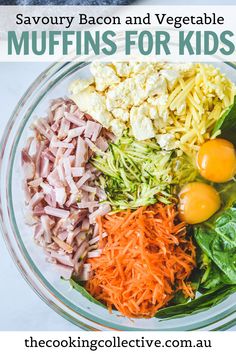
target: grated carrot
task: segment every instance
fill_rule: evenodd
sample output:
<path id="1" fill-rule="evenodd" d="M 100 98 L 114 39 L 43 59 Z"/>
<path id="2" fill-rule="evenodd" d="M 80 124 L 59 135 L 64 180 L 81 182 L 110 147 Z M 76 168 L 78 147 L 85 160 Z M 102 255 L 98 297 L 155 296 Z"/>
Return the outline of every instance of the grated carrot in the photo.
<path id="1" fill-rule="evenodd" d="M 98 300 L 106 304 L 109 310 L 115 308 L 127 317 L 153 317 L 157 310 L 167 305 L 177 291 L 181 290 L 186 297 L 193 297 L 194 293 L 188 280 L 191 273 L 196 264 L 196 257 L 195 248 L 191 240 L 186 237 L 186 228 L 184 222 L 178 222 L 175 207 L 171 205 L 156 204 L 148 207 L 141 207 L 133 212 L 129 210 L 98 218 L 99 229 L 100 235 L 105 231 L 109 236 L 105 239 L 100 238 L 100 245 L 103 249 L 100 257 L 89 260 L 93 271 L 92 278 L 86 282 L 86 289 Z"/>

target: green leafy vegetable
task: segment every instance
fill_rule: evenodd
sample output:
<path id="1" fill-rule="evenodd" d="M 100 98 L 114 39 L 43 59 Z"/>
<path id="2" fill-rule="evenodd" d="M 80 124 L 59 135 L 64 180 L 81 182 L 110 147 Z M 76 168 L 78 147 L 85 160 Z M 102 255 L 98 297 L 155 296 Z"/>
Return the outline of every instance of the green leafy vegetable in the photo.
<path id="1" fill-rule="evenodd" d="M 228 209 L 220 213 L 220 214 L 195 228 L 194 236 L 196 241 L 203 251 L 217 266 L 227 277 L 232 283 L 236 284 L 236 207 L 232 207 Z"/>
<path id="2" fill-rule="evenodd" d="M 200 286 L 200 290 L 201 292 L 205 292 L 207 288 L 207 290 L 215 288 L 226 284 L 230 284 L 232 283 L 228 278 L 214 263 L 206 254 L 203 254 L 203 260 L 202 267 L 205 267 L 205 271 L 202 277 Z"/>
<path id="3" fill-rule="evenodd" d="M 226 109 L 222 116 L 220 118 L 216 123 L 213 130 L 212 135 L 213 135 L 219 131 L 221 132 L 220 136 L 229 140 L 235 144 L 236 140 L 236 95 L 234 98 L 234 103 Z"/>
<path id="4" fill-rule="evenodd" d="M 174 152 L 166 151 L 161 151 L 159 146 L 154 140 L 144 141 L 136 141 L 133 137 L 123 136 L 115 143 L 110 144 L 108 151 L 102 156 L 97 156 L 92 162 L 95 167 L 104 173 L 99 182 L 106 191 L 107 197 L 114 209 L 118 209 L 136 208 L 141 206 L 153 204 L 159 201 L 164 203 L 168 203 L 173 200 L 172 194 L 174 186 L 195 179 L 196 175 L 196 170 L 185 156 L 176 157 Z"/>
<path id="5" fill-rule="evenodd" d="M 94 297 L 90 295 L 91 294 L 87 292 L 83 285 L 80 284 L 76 282 L 71 278 L 70 281 L 70 285 L 82 295 L 89 300 L 89 301 L 94 303 L 105 308 L 107 307 L 101 303 L 102 302 L 97 301 Z"/>
<path id="6" fill-rule="evenodd" d="M 209 290 L 209 291 L 193 300 L 184 304 L 180 304 L 161 309 L 156 313 L 155 317 L 160 318 L 172 318 L 183 317 L 183 316 L 197 313 L 201 311 L 209 309 L 218 304 L 228 297 L 230 295 L 236 291 L 236 285 L 227 285 L 220 287 Z"/>

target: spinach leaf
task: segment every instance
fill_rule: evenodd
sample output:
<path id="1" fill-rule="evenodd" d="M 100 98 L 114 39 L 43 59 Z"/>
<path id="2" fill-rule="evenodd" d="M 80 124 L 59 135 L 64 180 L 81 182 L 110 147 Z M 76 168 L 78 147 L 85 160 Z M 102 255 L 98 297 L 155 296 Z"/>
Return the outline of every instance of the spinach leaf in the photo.
<path id="1" fill-rule="evenodd" d="M 105 308 L 107 307 L 93 297 L 92 295 L 88 293 L 84 287 L 80 284 L 76 282 L 71 278 L 69 281 L 70 281 L 70 285 L 76 290 L 80 293 L 90 301 L 96 304 Z"/>
<path id="2" fill-rule="evenodd" d="M 194 234 L 195 239 L 198 244 L 201 248 L 207 255 L 227 277 L 231 283 L 236 284 L 236 207 L 232 207 L 218 214 L 207 222 L 195 227 Z"/>
<path id="3" fill-rule="evenodd" d="M 207 290 L 209 290 L 215 288 L 219 286 L 222 286 L 226 284 L 232 284 L 232 283 L 226 275 L 210 260 L 206 270 L 203 276 L 201 286 L 200 284 L 199 290 L 200 292 L 204 292 Z"/>
<path id="4" fill-rule="evenodd" d="M 188 315 L 197 313 L 201 311 L 209 309 L 223 301 L 223 300 L 236 291 L 236 285 L 227 285 L 212 289 L 195 299 L 187 303 L 174 306 L 167 307 L 160 310 L 156 313 L 155 317 L 160 318 L 175 318 L 182 317 Z"/>
<path id="5" fill-rule="evenodd" d="M 220 118 L 215 124 L 212 134 L 213 136 L 219 129 L 221 132 L 220 136 L 229 140 L 233 143 L 235 144 L 236 140 L 236 95 L 234 98 L 234 103 L 230 106 L 228 108 L 223 114 Z"/>

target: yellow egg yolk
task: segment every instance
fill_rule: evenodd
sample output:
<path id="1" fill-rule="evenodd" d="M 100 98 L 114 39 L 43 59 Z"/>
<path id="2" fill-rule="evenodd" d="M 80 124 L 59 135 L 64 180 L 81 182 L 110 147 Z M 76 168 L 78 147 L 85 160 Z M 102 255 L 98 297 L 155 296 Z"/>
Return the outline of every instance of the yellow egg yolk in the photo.
<path id="1" fill-rule="evenodd" d="M 179 215 L 181 220 L 189 224 L 195 224 L 203 222 L 210 218 L 220 207 L 221 201 L 218 192 L 211 186 L 204 183 L 198 182 L 193 182 L 184 186 L 181 190 L 179 194 Z"/>
<path id="2" fill-rule="evenodd" d="M 216 139 L 210 140 L 205 143 L 201 146 L 197 156 L 197 165 L 201 176 L 210 181 L 218 183 L 222 183 L 227 181 L 233 178 L 236 172 L 236 155 L 234 147 L 232 143 L 224 139 L 220 139 Z"/>

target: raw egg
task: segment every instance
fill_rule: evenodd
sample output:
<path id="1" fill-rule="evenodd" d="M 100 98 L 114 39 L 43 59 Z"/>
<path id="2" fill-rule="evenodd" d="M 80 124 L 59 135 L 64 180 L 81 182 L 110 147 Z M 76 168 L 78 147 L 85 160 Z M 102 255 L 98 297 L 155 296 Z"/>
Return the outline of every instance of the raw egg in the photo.
<path id="1" fill-rule="evenodd" d="M 211 186 L 204 183 L 198 182 L 193 182 L 185 185 L 181 190 L 179 194 L 179 215 L 182 221 L 184 221 L 189 224 L 195 224 L 203 222 L 210 218 L 220 207 L 221 201 L 218 192 Z"/>
<path id="2" fill-rule="evenodd" d="M 232 143 L 224 139 L 216 139 L 210 140 L 205 143 L 201 146 L 197 156 L 197 165 L 201 176 L 210 181 L 218 183 L 222 183 L 227 181 L 233 178 L 236 172 L 236 155 L 234 147 Z"/>

